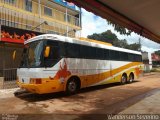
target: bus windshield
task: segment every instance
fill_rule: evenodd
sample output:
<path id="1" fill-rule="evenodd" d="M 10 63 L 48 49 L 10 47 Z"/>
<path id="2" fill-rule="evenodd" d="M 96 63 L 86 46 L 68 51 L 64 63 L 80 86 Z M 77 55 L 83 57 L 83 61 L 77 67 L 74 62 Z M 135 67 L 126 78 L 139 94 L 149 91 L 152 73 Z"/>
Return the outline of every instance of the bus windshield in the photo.
<path id="1" fill-rule="evenodd" d="M 29 68 L 32 67 L 30 68 L 46 67 L 51 67 L 57 63 L 60 58 L 59 51 L 59 47 L 58 42 L 56 42 L 52 40 L 39 40 L 37 41 L 28 43 L 27 45 L 26 43 L 22 56 L 23 57 L 22 60 L 20 68 L 21 67 L 25 68 Z M 50 46 L 50 53 L 48 57 L 46 59 L 44 56 L 44 50 L 45 46 Z"/>
<path id="2" fill-rule="evenodd" d="M 40 40 L 38 41 L 37 41 L 26 44 L 23 52 L 23 56 L 22 54 L 23 58 L 21 63 L 21 67 L 40 67 L 42 64 L 43 56 L 42 52 L 43 54 L 42 50 L 43 52 L 43 45 L 44 47 L 43 42 L 44 41 Z"/>

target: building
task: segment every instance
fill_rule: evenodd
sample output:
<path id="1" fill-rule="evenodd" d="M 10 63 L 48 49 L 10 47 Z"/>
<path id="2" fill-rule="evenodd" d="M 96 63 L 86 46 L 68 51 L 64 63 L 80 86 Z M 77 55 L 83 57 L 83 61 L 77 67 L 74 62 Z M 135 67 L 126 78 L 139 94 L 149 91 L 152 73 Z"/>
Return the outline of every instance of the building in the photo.
<path id="1" fill-rule="evenodd" d="M 75 5 L 71 3 L 63 2 L 63 0 L 0 0 L 0 15 L 2 28 L 1 29 L 3 33 L 4 26 L 6 26 L 21 29 L 38 32 L 43 33 L 52 33 L 64 35 L 72 37 L 75 37 L 76 32 L 80 31 L 81 29 L 81 15 L 80 10 L 77 10 Z M 17 34 L 12 36 L 15 36 L 19 33 L 15 33 Z M 20 36 L 22 40 L 24 38 Z"/>
<path id="2" fill-rule="evenodd" d="M 146 52 L 142 52 L 142 59 L 144 66 L 144 72 L 150 72 L 152 69 L 152 57 L 151 53 Z"/>
<path id="3" fill-rule="evenodd" d="M 0 0 L 0 31 L 1 35 L 0 42 L 0 62 L 1 60 L 0 69 L 0 77 L 4 77 L 9 76 L 11 68 L 17 68 L 20 63 L 21 59 L 21 55 L 24 41 L 30 38 L 40 34 L 46 33 L 50 33 L 62 35 L 72 37 L 76 37 L 76 36 L 81 29 L 81 10 L 78 8 L 72 3 L 65 2 L 64 0 Z M 17 55 L 15 60 L 12 60 L 12 55 L 15 50 L 17 51 Z"/>
<path id="4" fill-rule="evenodd" d="M 153 67 L 157 67 L 160 66 L 160 56 L 154 53 L 152 53 L 152 55 Z"/>

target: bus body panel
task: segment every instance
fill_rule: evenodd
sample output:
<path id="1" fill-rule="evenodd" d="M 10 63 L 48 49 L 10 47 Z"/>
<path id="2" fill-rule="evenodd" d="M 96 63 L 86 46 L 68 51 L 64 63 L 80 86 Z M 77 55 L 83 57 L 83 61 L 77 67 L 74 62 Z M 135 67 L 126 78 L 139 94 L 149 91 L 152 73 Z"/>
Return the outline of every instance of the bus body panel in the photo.
<path id="1" fill-rule="evenodd" d="M 20 87 L 25 89 L 31 92 L 41 94 L 54 92 L 65 91 L 66 89 L 67 81 L 73 76 L 77 76 L 80 80 L 81 88 L 92 86 L 105 84 L 117 82 L 121 82 L 121 78 L 124 72 L 129 80 L 130 73 L 133 73 L 136 80 L 141 72 L 142 66 L 141 60 L 139 58 L 141 57 L 141 53 L 136 51 L 130 50 L 125 49 L 112 46 L 108 46 L 104 44 L 96 42 L 84 41 L 74 38 L 70 38 L 62 36 L 51 34 L 46 34 L 38 36 L 24 42 L 27 47 L 24 53 L 24 58 L 22 67 L 17 70 L 17 74 L 18 78 L 17 82 Z M 51 51 L 51 55 L 47 61 L 44 57 L 43 53 L 46 45 L 50 45 L 50 48 L 54 50 Z M 76 49 L 79 53 L 75 55 L 72 54 Z M 48 61 L 41 67 L 40 64 L 41 62 Z M 92 52 L 90 54 L 87 53 L 87 50 Z M 115 58 L 122 57 L 122 59 L 117 59 Z M 137 59 L 132 60 L 133 56 Z M 81 49 L 84 51 L 80 54 Z M 119 53 L 116 57 L 116 52 Z M 104 54 L 97 54 L 102 52 Z M 126 59 L 126 54 L 128 58 Z M 54 61 L 53 63 L 52 58 Z M 69 57 L 72 56 L 74 57 Z M 27 60 L 26 58 L 27 55 Z M 138 57 L 138 62 L 137 60 Z"/>
<path id="2" fill-rule="evenodd" d="M 105 84 L 119 82 L 121 81 L 122 73 L 126 73 L 128 77 L 131 72 L 134 74 L 135 78 L 139 78 L 138 77 L 140 73 L 141 63 L 139 62 L 128 62 L 120 61 L 100 60 L 90 60 L 86 59 L 68 58 L 62 58 L 54 67 L 50 68 L 22 68 L 18 69 L 18 79 L 19 77 L 18 83 L 20 87 L 26 89 L 31 92 L 41 94 L 55 92 L 65 91 L 65 87 L 68 79 L 72 76 L 77 76 L 80 78 L 81 84 L 81 88 L 92 86 Z M 43 84 L 32 84 L 31 81 L 32 80 L 41 79 L 42 83 Z"/>

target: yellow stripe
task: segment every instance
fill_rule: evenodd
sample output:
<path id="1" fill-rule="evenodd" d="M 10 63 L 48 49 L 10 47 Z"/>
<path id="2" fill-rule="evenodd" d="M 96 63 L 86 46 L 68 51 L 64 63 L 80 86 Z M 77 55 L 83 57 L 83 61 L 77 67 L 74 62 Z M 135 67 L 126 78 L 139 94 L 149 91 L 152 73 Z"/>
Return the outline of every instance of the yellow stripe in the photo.
<path id="1" fill-rule="evenodd" d="M 82 81 L 83 83 L 85 79 L 86 81 L 87 79 L 87 86 L 89 86 L 97 83 L 100 82 L 105 79 L 115 75 L 120 72 L 125 70 L 131 67 L 136 66 L 141 64 L 141 62 L 133 62 L 131 63 L 130 63 L 115 69 L 107 71 L 108 72 L 102 72 L 104 73 L 90 75 L 80 76 L 80 78 Z"/>
<path id="2" fill-rule="evenodd" d="M 109 46 L 112 46 L 112 44 L 110 43 L 100 41 L 92 39 L 90 39 L 81 37 L 78 39 L 82 40 L 95 43 L 101 44 Z"/>

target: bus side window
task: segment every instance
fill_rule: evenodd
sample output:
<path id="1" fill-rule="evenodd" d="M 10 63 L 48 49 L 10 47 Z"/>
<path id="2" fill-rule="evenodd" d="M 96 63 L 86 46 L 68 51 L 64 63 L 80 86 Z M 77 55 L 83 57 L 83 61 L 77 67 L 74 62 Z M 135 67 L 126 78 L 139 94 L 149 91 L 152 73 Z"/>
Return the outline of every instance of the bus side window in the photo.
<path id="1" fill-rule="evenodd" d="M 96 51 L 96 58 L 99 59 L 103 60 L 104 58 L 104 50 L 100 48 L 97 48 Z"/>
<path id="2" fill-rule="evenodd" d="M 116 52 L 117 51 L 111 50 L 110 51 L 110 59 L 112 60 L 116 60 L 117 59 Z"/>
<path id="3" fill-rule="evenodd" d="M 60 47 L 59 52 L 61 58 L 67 57 L 66 56 L 66 52 L 65 43 L 64 42 L 60 42 L 59 45 L 59 49 Z"/>
<path id="4" fill-rule="evenodd" d="M 104 49 L 104 58 L 105 60 L 109 60 L 109 50 L 108 49 Z"/>
<path id="5" fill-rule="evenodd" d="M 76 44 L 66 43 L 65 46 L 66 52 L 66 56 L 70 58 L 78 58 L 79 57 L 79 53 L 80 45 Z"/>
<path id="6" fill-rule="evenodd" d="M 79 57 L 83 59 L 90 59 L 92 55 L 91 56 L 92 51 L 91 53 L 91 47 L 83 45 L 80 45 L 79 48 L 80 49 L 79 53 Z"/>
<path id="7" fill-rule="evenodd" d="M 128 61 L 128 54 L 124 52 L 120 52 L 120 60 L 123 61 Z"/>
<path id="8" fill-rule="evenodd" d="M 129 61 L 134 61 L 134 54 L 130 53 L 128 53 L 128 57 Z"/>

